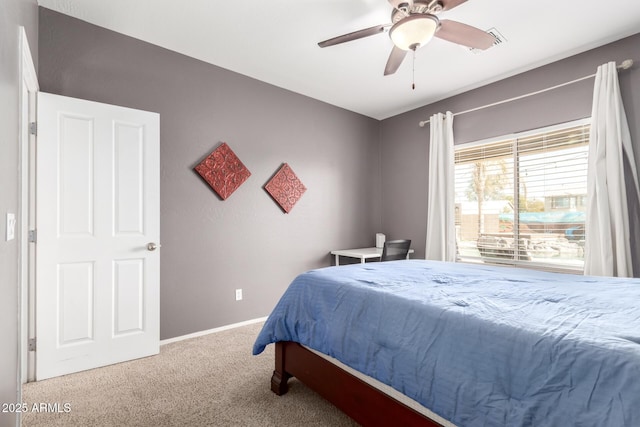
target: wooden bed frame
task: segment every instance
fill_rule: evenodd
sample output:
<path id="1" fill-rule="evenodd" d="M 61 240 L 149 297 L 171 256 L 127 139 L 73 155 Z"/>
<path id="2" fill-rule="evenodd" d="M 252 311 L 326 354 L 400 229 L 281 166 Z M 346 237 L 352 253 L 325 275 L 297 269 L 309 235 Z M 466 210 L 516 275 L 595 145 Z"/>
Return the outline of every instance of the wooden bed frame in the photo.
<path id="1" fill-rule="evenodd" d="M 285 341 L 275 343 L 275 368 L 271 380 L 271 390 L 278 395 L 284 395 L 288 390 L 287 381 L 293 376 L 340 409 L 358 423 L 364 426 L 377 425 L 392 425 L 441 427 L 441 425 L 400 402 L 295 342 Z"/>

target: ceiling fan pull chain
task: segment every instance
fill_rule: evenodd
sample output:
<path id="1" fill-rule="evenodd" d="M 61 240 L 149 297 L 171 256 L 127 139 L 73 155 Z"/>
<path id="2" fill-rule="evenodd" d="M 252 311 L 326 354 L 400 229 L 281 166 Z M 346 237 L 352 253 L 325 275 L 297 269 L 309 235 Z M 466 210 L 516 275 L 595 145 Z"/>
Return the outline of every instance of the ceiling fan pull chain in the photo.
<path id="1" fill-rule="evenodd" d="M 413 49 L 413 53 L 412 70 L 412 90 L 415 90 L 415 61 L 416 49 Z"/>

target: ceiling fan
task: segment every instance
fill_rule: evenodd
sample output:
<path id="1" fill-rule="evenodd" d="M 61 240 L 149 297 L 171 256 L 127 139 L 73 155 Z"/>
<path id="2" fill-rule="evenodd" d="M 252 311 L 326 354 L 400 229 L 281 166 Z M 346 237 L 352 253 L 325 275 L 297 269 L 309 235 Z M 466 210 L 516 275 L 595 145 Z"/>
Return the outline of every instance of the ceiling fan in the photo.
<path id="1" fill-rule="evenodd" d="M 384 32 L 386 28 L 390 27 L 389 34 L 394 46 L 388 59 L 384 72 L 385 76 L 396 72 L 409 50 L 414 51 L 429 42 L 434 36 L 451 42 L 469 47 L 483 50 L 492 46 L 496 40 L 494 36 L 475 27 L 460 22 L 448 20 L 440 20 L 436 15 L 442 12 L 450 10 L 468 0 L 388 0 L 393 7 L 391 15 L 391 23 L 379 25 L 335 37 L 318 43 L 321 48 L 335 45 L 355 40 Z"/>

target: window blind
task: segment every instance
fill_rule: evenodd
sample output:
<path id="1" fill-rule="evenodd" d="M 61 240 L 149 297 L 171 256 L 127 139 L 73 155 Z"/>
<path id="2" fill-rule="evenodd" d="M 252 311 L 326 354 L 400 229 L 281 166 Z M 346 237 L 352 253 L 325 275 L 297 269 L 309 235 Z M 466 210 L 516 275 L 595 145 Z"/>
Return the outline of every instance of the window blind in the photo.
<path id="1" fill-rule="evenodd" d="M 479 262 L 555 270 L 583 271 L 587 167 L 589 124 L 583 121 L 509 136 L 482 143 L 474 143 L 457 147 L 455 153 L 456 234 L 459 254 L 462 261 Z"/>

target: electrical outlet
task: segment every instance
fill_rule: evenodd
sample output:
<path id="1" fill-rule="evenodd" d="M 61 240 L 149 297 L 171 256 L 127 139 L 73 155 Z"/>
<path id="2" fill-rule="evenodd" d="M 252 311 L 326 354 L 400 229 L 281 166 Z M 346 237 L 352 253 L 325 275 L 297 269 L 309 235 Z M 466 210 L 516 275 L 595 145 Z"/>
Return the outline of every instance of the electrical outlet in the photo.
<path id="1" fill-rule="evenodd" d="M 236 289 L 235 293 L 236 297 L 236 301 L 239 301 L 243 299 L 242 293 L 242 289 Z"/>

